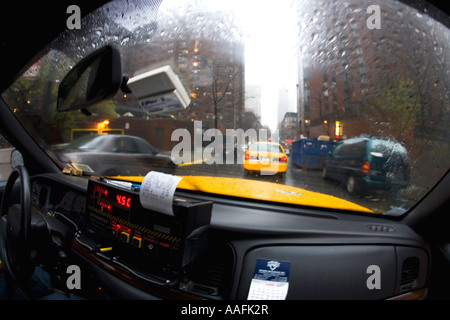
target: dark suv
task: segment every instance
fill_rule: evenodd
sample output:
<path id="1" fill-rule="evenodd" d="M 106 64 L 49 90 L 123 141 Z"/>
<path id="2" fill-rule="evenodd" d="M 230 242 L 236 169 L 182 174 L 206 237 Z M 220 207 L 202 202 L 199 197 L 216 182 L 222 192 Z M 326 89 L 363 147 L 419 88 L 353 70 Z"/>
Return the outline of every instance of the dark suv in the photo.
<path id="1" fill-rule="evenodd" d="M 394 190 L 406 187 L 409 183 L 410 160 L 407 152 L 403 145 L 394 140 L 389 140 L 377 137 L 363 136 L 345 140 L 337 144 L 324 163 L 322 178 L 344 182 L 347 190 L 351 194 L 363 193 L 368 190 L 379 189 Z"/>

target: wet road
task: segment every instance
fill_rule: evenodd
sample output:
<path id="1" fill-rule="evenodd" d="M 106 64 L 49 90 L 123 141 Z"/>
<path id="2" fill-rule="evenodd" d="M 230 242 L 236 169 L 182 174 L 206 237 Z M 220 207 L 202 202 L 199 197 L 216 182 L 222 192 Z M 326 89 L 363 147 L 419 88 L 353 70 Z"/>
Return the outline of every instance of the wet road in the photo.
<path id="1" fill-rule="evenodd" d="M 395 208 L 409 208 L 413 204 L 398 194 L 395 195 L 380 191 L 374 191 L 362 196 L 348 194 L 344 186 L 338 183 L 322 179 L 322 170 L 301 168 L 289 160 L 288 169 L 284 177 L 276 175 L 269 175 L 249 174 L 244 171 L 242 164 L 215 164 L 195 163 L 188 165 L 182 165 L 176 169 L 176 175 L 192 175 L 215 176 L 241 178 L 257 180 L 283 184 L 330 195 L 347 200 L 377 212 L 383 213 Z"/>
<path id="2" fill-rule="evenodd" d="M 161 171 L 172 174 L 183 175 L 194 175 L 241 178 L 257 180 L 283 184 L 338 197 L 360 205 L 376 212 L 384 213 L 394 208 L 410 208 L 416 203 L 404 196 L 404 192 L 399 192 L 395 195 L 382 192 L 373 192 L 364 196 L 349 195 L 346 191 L 344 186 L 336 183 L 322 179 L 322 175 L 321 170 L 301 168 L 295 165 L 288 156 L 288 169 L 284 177 L 268 175 L 253 175 L 245 173 L 242 164 L 213 164 L 209 165 L 200 161 L 189 165 L 183 164 L 175 169 L 167 168 L 155 168 L 155 170 Z M 10 149 L 4 149 L 0 154 L 0 180 L 6 180 L 11 170 L 9 163 L 10 153 Z M 149 170 L 149 168 L 137 168 L 136 172 L 131 171 L 123 173 L 123 175 L 145 175 Z"/>

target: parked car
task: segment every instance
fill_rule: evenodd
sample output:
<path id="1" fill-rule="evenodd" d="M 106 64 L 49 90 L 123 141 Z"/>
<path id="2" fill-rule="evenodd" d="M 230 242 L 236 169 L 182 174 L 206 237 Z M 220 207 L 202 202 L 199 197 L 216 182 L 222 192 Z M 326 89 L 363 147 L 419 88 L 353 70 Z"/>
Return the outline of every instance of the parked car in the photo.
<path id="1" fill-rule="evenodd" d="M 323 166 L 323 178 L 335 180 L 345 183 L 346 189 L 350 194 L 361 193 L 369 190 L 378 189 L 384 189 L 389 190 L 403 188 L 409 184 L 410 162 L 407 150 L 398 142 L 394 140 L 389 140 L 377 137 L 362 136 L 353 138 L 340 142 L 330 153 Z"/>
<path id="2" fill-rule="evenodd" d="M 136 136 L 124 135 L 109 135 L 96 134 L 83 136 L 77 139 L 65 146 L 60 150 L 61 162 L 80 168 L 90 174 L 115 175 L 121 175 L 128 174 L 136 167 L 175 167 L 172 157 L 162 154 L 145 140 Z"/>

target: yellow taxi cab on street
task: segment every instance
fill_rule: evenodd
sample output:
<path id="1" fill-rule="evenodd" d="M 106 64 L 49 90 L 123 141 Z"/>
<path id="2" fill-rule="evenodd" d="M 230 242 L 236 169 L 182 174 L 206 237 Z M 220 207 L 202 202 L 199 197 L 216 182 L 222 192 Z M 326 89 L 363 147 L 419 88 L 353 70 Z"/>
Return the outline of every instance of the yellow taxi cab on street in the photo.
<path id="1" fill-rule="evenodd" d="M 285 174 L 288 165 L 287 156 L 282 146 L 278 143 L 263 141 L 265 142 L 260 141 L 251 145 L 248 151 L 245 153 L 244 168 L 247 172 L 258 172 L 264 175 L 276 174 L 278 173 Z"/>

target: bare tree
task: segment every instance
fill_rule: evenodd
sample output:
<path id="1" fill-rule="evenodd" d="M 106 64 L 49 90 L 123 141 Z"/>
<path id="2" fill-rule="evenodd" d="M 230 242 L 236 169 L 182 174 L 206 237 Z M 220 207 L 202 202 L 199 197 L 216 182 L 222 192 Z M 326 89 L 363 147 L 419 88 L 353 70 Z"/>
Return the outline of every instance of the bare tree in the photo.
<path id="1" fill-rule="evenodd" d="M 218 129 L 219 108 L 224 111 L 232 112 L 233 116 L 233 122 L 240 118 L 243 90 L 242 79 L 243 75 L 242 68 L 240 65 L 233 63 L 228 64 L 219 59 L 215 59 L 206 64 L 206 65 L 201 72 L 206 73 L 206 80 L 198 86 L 195 95 L 199 100 L 199 103 L 211 104 L 214 117 L 214 128 Z M 224 105 L 226 101 L 229 102 L 229 106 Z M 237 126 L 235 121 L 233 127 Z"/>

